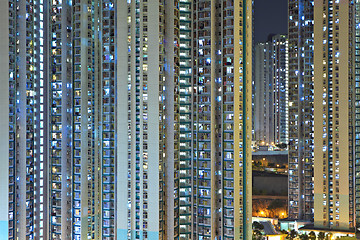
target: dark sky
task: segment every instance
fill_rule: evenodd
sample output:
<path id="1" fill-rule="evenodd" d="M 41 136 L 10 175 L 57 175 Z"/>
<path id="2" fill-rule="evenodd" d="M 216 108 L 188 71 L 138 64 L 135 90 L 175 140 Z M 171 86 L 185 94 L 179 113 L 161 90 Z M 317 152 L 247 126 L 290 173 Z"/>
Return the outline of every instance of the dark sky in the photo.
<path id="1" fill-rule="evenodd" d="M 287 4 L 288 0 L 254 0 L 255 7 L 254 11 L 255 17 L 254 21 L 255 27 L 255 42 L 262 42 L 267 40 L 268 35 L 272 33 L 275 34 L 287 34 Z"/>

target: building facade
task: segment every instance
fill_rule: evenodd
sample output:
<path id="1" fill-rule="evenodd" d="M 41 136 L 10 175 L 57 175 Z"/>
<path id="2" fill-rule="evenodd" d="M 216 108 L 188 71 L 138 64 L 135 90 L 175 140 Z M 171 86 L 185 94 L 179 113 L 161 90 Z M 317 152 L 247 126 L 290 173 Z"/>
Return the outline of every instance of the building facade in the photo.
<path id="1" fill-rule="evenodd" d="M 261 144 L 278 144 L 283 143 L 288 144 L 288 77 L 287 73 L 288 61 L 288 44 L 286 35 L 276 35 L 272 36 L 269 36 L 269 41 L 262 43 L 257 43 L 255 49 L 254 95 L 253 99 L 254 109 L 253 115 L 254 129 L 254 140 L 259 142 Z"/>
<path id="2" fill-rule="evenodd" d="M 355 39 L 354 34 L 354 4 L 350 1 L 315 1 L 314 8 L 314 78 L 314 157 L 314 223 L 315 227 L 338 229 L 348 229 L 355 226 L 354 180 L 355 146 L 356 142 L 354 138 L 355 134 L 355 102 L 358 106 L 355 96 L 354 59 L 353 43 Z"/>
<path id="3" fill-rule="evenodd" d="M 118 85 L 117 112 L 118 122 L 117 165 L 122 166 L 117 173 L 118 184 L 117 189 L 118 198 L 117 205 L 117 234 L 119 239 L 167 239 L 166 224 L 167 218 L 172 219 L 173 229 L 173 234 L 179 237 L 179 217 L 177 211 L 179 207 L 177 201 L 179 197 L 178 180 L 179 170 L 174 168 L 178 163 L 178 144 L 176 136 L 166 136 L 165 127 L 170 126 L 176 128 L 179 124 L 174 119 L 176 114 L 174 108 L 177 104 L 176 96 L 169 97 L 169 101 L 165 103 L 167 79 L 165 77 L 165 61 L 168 60 L 172 63 L 176 60 L 174 54 L 165 55 L 165 6 L 163 1 L 152 1 L 151 4 L 145 1 L 119 1 L 117 6 L 118 40 L 118 77 L 117 81 Z M 172 199 L 166 202 L 166 186 L 173 189 Z M 166 107 L 172 107 L 171 116 L 165 115 Z M 173 172 L 168 180 L 167 168 L 172 168 Z M 167 203 L 173 206 L 172 212 L 167 212 Z M 178 73 L 175 68 L 173 74 L 178 78 Z M 169 7 L 174 10 L 174 6 L 169 1 Z M 170 91 L 175 90 L 177 86 L 173 86 Z M 173 13 L 168 21 L 173 20 Z M 174 84 L 174 78 L 170 80 Z"/>
<path id="4" fill-rule="evenodd" d="M 247 239 L 251 233 L 251 160 L 250 150 L 251 128 L 251 71 L 252 1 L 198 1 L 180 0 L 163 2 L 131 1 L 118 3 L 118 14 L 118 131 L 128 133 L 118 136 L 118 166 L 128 166 L 120 169 L 117 174 L 119 195 L 117 212 L 118 236 L 122 239 L 139 238 L 180 239 Z M 127 21 L 127 26 L 119 24 Z"/>
<path id="5" fill-rule="evenodd" d="M 2 23 L 2 30 L 8 33 L 8 42 L 7 53 L 1 56 L 8 56 L 8 74 L 4 75 L 3 82 L 8 84 L 8 141 L 8 151 L 4 150 L 3 155 L 8 154 L 9 173 L 8 196 L 9 205 L 8 214 L 8 239 L 115 239 L 115 118 L 114 114 L 115 100 L 115 12 L 114 1 L 79 1 L 8 0 L 3 2 L 8 19 Z M 9 75 L 8 82 L 4 77 Z"/>
<path id="6" fill-rule="evenodd" d="M 272 58 L 272 72 L 274 95 L 273 99 L 274 105 L 274 127 L 275 139 L 274 143 L 276 144 L 283 143 L 288 144 L 288 41 L 286 35 L 274 35 L 271 40 L 273 57 Z"/>
<path id="7" fill-rule="evenodd" d="M 289 9 L 288 36 L 288 55 L 289 63 L 288 67 L 289 105 L 289 143 L 288 147 L 289 153 L 289 188 L 288 192 L 289 202 L 289 218 L 309 220 L 313 219 L 313 167 L 314 155 L 313 151 L 314 145 L 314 137 L 313 129 L 314 125 L 313 86 L 313 53 L 314 49 L 313 26 L 313 0 L 290 0 L 288 5 Z"/>
<path id="8" fill-rule="evenodd" d="M 358 186 L 359 180 L 358 167 L 358 129 L 359 123 L 357 119 L 359 98 L 357 90 L 358 84 L 358 43 L 359 3 L 351 1 L 308 1 L 300 2 L 295 1 L 289 5 L 289 117 L 290 130 L 289 169 L 289 217 L 294 218 L 312 220 L 315 228 L 326 229 L 353 230 L 359 220 L 359 195 Z"/>
<path id="9" fill-rule="evenodd" d="M 0 210 L 0 237 L 6 239 L 233 239 L 247 239 L 251 237 L 251 125 L 252 25 L 252 1 L 168 0 L 151 1 L 143 0 L 116 1 L 112 0 L 9 0 L 0 2 L 3 20 L 0 25 L 5 34 L 0 34 L 2 56 L 6 56 L 0 70 L 3 75 L 1 94 L 2 119 L 0 130 L 3 134 L 1 150 L 2 173 L 0 187 L 7 197 L 0 199 L 5 207 Z"/>
<path id="10" fill-rule="evenodd" d="M 257 43 L 255 46 L 255 54 L 254 89 L 254 111 L 253 115 L 254 119 L 254 140 L 256 141 L 263 142 L 269 144 L 275 141 L 274 126 L 274 106 L 273 99 L 275 94 L 273 90 L 273 77 L 272 79 L 273 67 L 272 65 L 273 61 L 272 46 L 271 42 L 265 42 L 263 43 Z"/>

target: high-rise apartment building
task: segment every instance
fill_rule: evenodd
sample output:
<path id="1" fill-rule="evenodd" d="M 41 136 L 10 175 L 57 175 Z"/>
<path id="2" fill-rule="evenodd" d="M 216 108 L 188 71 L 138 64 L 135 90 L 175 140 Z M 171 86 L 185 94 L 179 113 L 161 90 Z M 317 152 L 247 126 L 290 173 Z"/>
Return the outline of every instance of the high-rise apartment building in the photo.
<path id="1" fill-rule="evenodd" d="M 118 4 L 118 114 L 118 142 L 117 146 L 118 166 L 123 166 L 117 173 L 118 187 L 117 217 L 118 235 L 121 239 L 137 238 L 182 239 L 247 239 L 251 237 L 251 154 L 250 149 L 251 127 L 251 73 L 252 1 L 208 1 L 175 0 L 154 2 L 140 1 L 125 1 Z"/>
<path id="2" fill-rule="evenodd" d="M 265 144 L 276 144 L 283 143 L 288 144 L 288 78 L 287 74 L 288 56 L 288 45 L 286 35 L 275 35 L 269 37 L 269 41 L 256 44 L 255 50 L 254 97 L 254 111 L 253 115 L 254 129 L 254 140 L 258 141 Z"/>
<path id="3" fill-rule="evenodd" d="M 251 113 L 252 25 L 252 1 L 130 0 L 126 1 L 106 0 L 1 0 L 1 56 L 7 56 L 0 68 L 3 77 L 1 91 L 2 118 L 0 128 L 3 135 L 1 149 L 2 170 L 0 188 L 8 197 L 1 198 L 0 221 L 0 237 L 6 239 L 243 239 L 251 238 Z"/>
<path id="4" fill-rule="evenodd" d="M 288 45 L 287 36 L 282 34 L 273 36 L 271 40 L 273 57 L 272 58 L 272 71 L 274 95 L 273 99 L 274 105 L 274 127 L 275 139 L 274 143 L 278 144 L 283 143 L 288 144 L 288 70 L 287 72 L 288 64 Z"/>
<path id="5" fill-rule="evenodd" d="M 355 104 L 358 105 L 355 92 L 354 47 L 355 34 L 354 27 L 354 6 L 352 1 L 315 1 L 314 8 L 314 147 L 314 227 L 338 229 L 348 229 L 355 226 L 354 178 L 355 148 L 358 144 L 355 140 Z"/>
<path id="6" fill-rule="evenodd" d="M 115 2 L 110 0 L 74 1 L 56 0 L 51 1 L 37 0 L 10 0 L 0 2 L 8 19 L 1 22 L 2 34 L 8 36 L 8 46 L 1 49 L 3 58 L 8 55 L 8 74 L 4 74 L 2 81 L 8 92 L 1 95 L 9 97 L 2 112 L 9 111 L 8 118 L 2 117 L 3 125 L 8 125 L 8 132 L 2 137 L 9 142 L 2 150 L 3 161 L 8 158 L 8 174 L 1 176 L 8 179 L 8 227 L 7 231 L 9 239 L 115 239 L 115 233 L 115 85 Z"/>
<path id="7" fill-rule="evenodd" d="M 253 114 L 254 128 L 254 140 L 266 143 L 268 144 L 274 142 L 274 109 L 273 96 L 274 96 L 272 79 L 272 55 L 273 57 L 272 51 L 271 42 L 266 42 L 262 43 L 257 43 L 255 46 L 255 60 L 254 83 L 254 110 Z"/>
<path id="8" fill-rule="evenodd" d="M 314 142 L 313 130 L 314 126 L 313 110 L 314 112 L 313 99 L 313 53 L 314 49 L 313 26 L 314 22 L 313 17 L 313 0 L 289 0 L 288 6 L 289 10 L 288 14 L 289 18 L 288 33 L 288 58 L 289 64 L 288 68 L 289 104 L 289 144 L 288 148 L 289 152 L 289 188 L 288 192 L 289 202 L 289 218 L 310 220 L 313 219 L 313 166 L 314 156 L 313 152 Z"/>
<path id="9" fill-rule="evenodd" d="M 179 117 L 179 110 L 177 106 L 179 96 L 173 94 L 165 105 L 165 98 L 168 91 L 174 93 L 178 86 L 174 86 L 176 78 L 165 78 L 165 70 L 178 77 L 179 63 L 177 62 L 177 69 L 169 69 L 174 66 L 174 57 L 178 55 L 178 41 L 174 38 L 171 42 L 177 48 L 165 54 L 165 6 L 163 1 L 119 1 L 117 6 L 118 42 L 117 58 L 118 84 L 117 110 L 118 124 L 117 161 L 119 168 L 117 174 L 117 217 L 118 239 L 167 239 L 166 233 L 167 227 L 165 223 L 170 219 L 174 236 L 179 236 L 179 218 L 178 213 L 179 205 L 175 201 L 180 198 L 179 185 L 179 144 L 175 136 L 165 135 L 167 127 L 175 129 L 179 126 L 174 116 Z M 174 2 L 168 2 L 172 12 L 167 20 L 174 24 L 174 11 L 178 13 Z M 171 200 L 167 201 L 166 188 L 172 189 Z M 167 204 L 173 205 L 171 212 L 167 212 Z M 178 31 L 179 27 L 172 25 L 173 31 Z M 172 171 L 170 175 L 166 172 L 171 167 Z M 170 34 L 171 37 L 178 37 L 178 34 Z M 166 84 L 174 85 L 166 89 Z M 177 15 L 177 25 L 179 20 Z M 166 114 L 167 110 L 170 115 Z"/>
<path id="10" fill-rule="evenodd" d="M 358 135 L 357 105 L 359 100 L 357 89 L 359 80 L 358 67 L 358 42 L 359 4 L 352 1 L 317 1 L 301 2 L 295 1 L 289 5 L 289 82 L 290 138 L 289 165 L 289 217 L 313 220 L 315 228 L 347 230 L 354 228 L 359 217 L 358 190 L 359 175 L 357 169 L 359 168 Z"/>
<path id="11" fill-rule="evenodd" d="M 193 111 L 194 120 L 193 139 L 195 167 L 196 174 L 194 180 L 197 184 L 192 193 L 197 193 L 196 200 L 193 204 L 197 213 L 194 217 L 197 237 L 203 236 L 203 239 L 217 238 L 228 239 L 249 239 L 251 232 L 251 225 L 249 221 L 251 217 L 251 152 L 250 148 L 251 132 L 251 107 L 252 39 L 252 1 L 200 1 L 194 5 L 193 32 L 194 43 L 193 76 L 194 100 L 195 109 Z"/>

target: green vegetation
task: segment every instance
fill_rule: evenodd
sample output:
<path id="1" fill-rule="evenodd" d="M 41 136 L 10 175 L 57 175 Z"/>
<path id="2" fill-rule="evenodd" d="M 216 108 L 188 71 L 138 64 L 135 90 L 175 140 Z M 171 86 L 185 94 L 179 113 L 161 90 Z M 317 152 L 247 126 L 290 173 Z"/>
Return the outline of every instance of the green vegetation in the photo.
<path id="1" fill-rule="evenodd" d="M 296 238 L 298 235 L 298 234 L 294 229 L 290 231 L 286 237 L 286 239 L 292 240 Z"/>
<path id="2" fill-rule="evenodd" d="M 312 240 L 316 240 L 316 235 L 314 231 L 311 231 L 309 234 L 309 239 Z"/>
<path id="3" fill-rule="evenodd" d="M 264 226 L 260 223 L 256 221 L 254 223 L 253 221 L 252 227 L 253 229 L 262 230 L 264 229 Z"/>
<path id="4" fill-rule="evenodd" d="M 287 148 L 287 144 L 285 143 L 280 143 L 282 144 L 278 144 L 275 146 L 281 149 L 286 149 Z"/>
<path id="5" fill-rule="evenodd" d="M 263 234 L 262 231 L 264 228 L 264 226 L 260 223 L 256 221 L 255 222 L 254 221 L 252 225 L 253 231 L 252 240 L 261 240 L 263 238 Z"/>
<path id="6" fill-rule="evenodd" d="M 320 232 L 317 237 L 318 237 L 319 240 L 324 240 L 325 238 L 325 233 L 324 232 Z"/>
<path id="7" fill-rule="evenodd" d="M 305 233 L 303 234 L 302 234 L 299 236 L 300 240 L 309 240 L 309 236 Z"/>

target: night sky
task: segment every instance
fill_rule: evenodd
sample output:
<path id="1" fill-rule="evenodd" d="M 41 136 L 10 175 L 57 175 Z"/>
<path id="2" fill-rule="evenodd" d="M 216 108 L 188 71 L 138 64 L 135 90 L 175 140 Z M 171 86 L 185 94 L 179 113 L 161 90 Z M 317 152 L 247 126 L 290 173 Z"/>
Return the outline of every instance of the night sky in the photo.
<path id="1" fill-rule="evenodd" d="M 273 33 L 274 34 L 287 34 L 287 4 L 288 0 L 254 0 L 255 7 L 254 11 L 255 11 L 254 21 L 255 27 L 255 43 L 260 42 L 267 41 L 268 35 Z"/>

